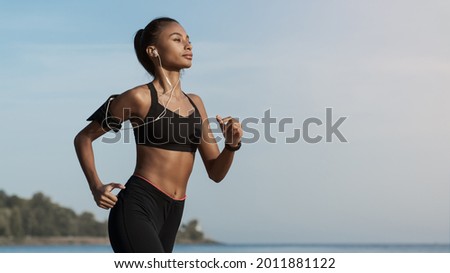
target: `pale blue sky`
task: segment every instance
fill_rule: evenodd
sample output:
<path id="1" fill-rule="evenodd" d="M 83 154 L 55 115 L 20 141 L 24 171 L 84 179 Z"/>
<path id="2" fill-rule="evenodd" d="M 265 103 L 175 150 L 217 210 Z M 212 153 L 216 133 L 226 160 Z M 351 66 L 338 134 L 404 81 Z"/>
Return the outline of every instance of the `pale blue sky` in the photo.
<path id="1" fill-rule="evenodd" d="M 151 80 L 135 59 L 132 42 L 134 33 L 155 17 L 168 16 L 175 18 L 185 27 L 194 45 L 194 65 L 182 75 L 183 90 L 201 95 L 210 116 L 227 115 L 262 118 L 267 109 L 276 118 L 291 117 L 295 122 L 277 134 L 278 125 L 270 126 L 277 144 L 270 144 L 263 139 L 242 147 L 227 178 L 218 185 L 208 179 L 198 153 L 190 181 L 184 220 L 199 219 L 208 236 L 224 242 L 357 243 L 371 242 L 416 243 L 450 243 L 450 110 L 450 36 L 450 1 L 420 1 L 330 1 L 170 1 L 10 1 L 0 1 L 0 114 L 4 119 L 0 141 L 2 177 L 0 187 L 8 193 L 28 197 L 39 190 L 60 204 L 81 211 L 91 211 L 100 219 L 106 219 L 108 213 L 96 207 L 77 161 L 72 142 L 75 134 L 87 124 L 85 120 L 107 97 Z M 105 182 L 125 182 L 134 170 L 135 144 L 122 141 L 116 144 L 94 143 L 97 170 Z M 284 142 L 307 118 L 315 117 L 325 121 L 325 110 L 333 107 L 333 122 L 340 117 L 348 117 L 339 128 L 349 142 L 341 144 L 335 136 L 332 143 L 309 144 L 302 140 L 292 145 Z M 311 126 L 310 136 L 324 135 L 324 126 Z M 262 135 L 265 127 L 260 123 L 253 126 Z"/>

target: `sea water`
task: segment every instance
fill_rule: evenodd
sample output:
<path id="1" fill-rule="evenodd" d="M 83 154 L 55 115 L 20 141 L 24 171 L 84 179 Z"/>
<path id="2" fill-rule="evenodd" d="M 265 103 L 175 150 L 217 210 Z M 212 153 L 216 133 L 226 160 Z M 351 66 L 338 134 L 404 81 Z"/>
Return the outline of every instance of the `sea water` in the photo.
<path id="1" fill-rule="evenodd" d="M 174 253 L 450 253 L 450 245 L 440 244 L 222 244 L 212 245 L 176 245 L 174 248 Z M 45 245 L 41 246 L 0 246 L 0 253 L 112 253 L 113 251 L 109 245 Z"/>

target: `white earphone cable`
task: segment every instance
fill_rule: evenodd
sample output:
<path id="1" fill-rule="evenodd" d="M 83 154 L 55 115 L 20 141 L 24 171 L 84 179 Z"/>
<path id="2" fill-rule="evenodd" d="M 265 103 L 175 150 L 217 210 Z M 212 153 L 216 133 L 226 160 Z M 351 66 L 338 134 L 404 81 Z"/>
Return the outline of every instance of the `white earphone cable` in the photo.
<path id="1" fill-rule="evenodd" d="M 157 55 L 162 72 L 167 82 L 171 88 L 169 98 L 164 106 L 164 110 L 154 119 L 143 123 L 144 124 L 137 125 L 133 127 L 129 128 L 121 128 L 118 130 L 128 130 L 140 127 L 145 125 L 151 123 L 155 122 L 163 117 L 167 112 L 167 108 L 172 98 L 173 94 L 173 92 L 178 85 L 180 81 L 181 77 L 179 77 L 174 87 L 168 78 L 162 66 L 161 59 L 158 54 Z M 106 116 L 108 116 L 110 103 L 114 98 L 110 98 L 107 103 L 106 112 Z M 108 122 L 106 122 L 106 124 L 110 130 L 113 130 L 110 126 Z"/>

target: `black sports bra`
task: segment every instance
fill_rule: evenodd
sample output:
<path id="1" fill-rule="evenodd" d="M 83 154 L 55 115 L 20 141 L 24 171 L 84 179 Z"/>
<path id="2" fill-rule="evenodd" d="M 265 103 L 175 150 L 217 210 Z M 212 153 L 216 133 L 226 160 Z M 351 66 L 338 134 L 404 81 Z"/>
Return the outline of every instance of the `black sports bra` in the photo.
<path id="1" fill-rule="evenodd" d="M 201 138 L 201 134 L 202 122 L 200 114 L 194 102 L 183 92 L 194 107 L 194 111 L 189 116 L 182 116 L 168 109 L 158 120 L 157 117 L 161 115 L 165 108 L 158 102 L 157 92 L 153 84 L 149 82 L 148 86 L 151 96 L 151 103 L 149 111 L 144 120 L 140 120 L 133 129 L 136 143 L 138 145 L 144 145 L 163 149 L 195 153 L 200 142 Z M 87 119 L 89 121 L 95 120 L 99 122 L 104 129 L 108 130 L 112 129 L 116 132 L 120 131 L 121 125 L 116 118 L 112 117 L 107 109 L 110 101 L 119 95 L 111 95 L 108 99 L 102 106 Z"/>

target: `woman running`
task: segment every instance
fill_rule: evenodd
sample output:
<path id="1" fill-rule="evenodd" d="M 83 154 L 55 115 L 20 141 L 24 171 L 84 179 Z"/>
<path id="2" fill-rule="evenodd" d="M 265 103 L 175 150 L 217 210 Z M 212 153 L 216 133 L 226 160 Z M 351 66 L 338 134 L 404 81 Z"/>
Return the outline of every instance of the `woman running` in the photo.
<path id="1" fill-rule="evenodd" d="M 193 168 L 195 154 L 198 149 L 209 177 L 216 182 L 220 182 L 226 175 L 233 161 L 234 152 L 240 148 L 243 132 L 240 124 L 235 118 L 215 116 L 225 136 L 225 148 L 220 151 L 209 126 L 207 113 L 200 97 L 194 94 L 187 94 L 182 91 L 180 80 L 180 70 L 191 67 L 193 57 L 192 46 L 184 29 L 176 20 L 164 17 L 155 19 L 135 34 L 134 44 L 137 57 L 142 66 L 154 77 L 153 82 L 135 87 L 119 95 L 113 95 L 96 111 L 88 118 L 89 124 L 76 135 L 74 143 L 79 162 L 87 180 L 95 201 L 99 207 L 110 210 L 108 222 L 109 237 L 114 252 L 172 252 L 183 211 L 188 181 Z M 110 130 L 117 132 L 121 129 L 121 124 L 127 120 L 131 122 L 135 136 L 137 157 L 135 170 L 125 185 L 117 183 L 103 183 L 96 172 L 92 142 Z M 111 191 L 118 187 L 120 191 L 116 197 Z"/>

